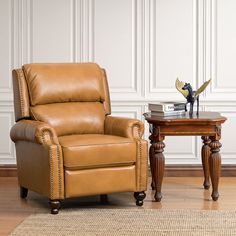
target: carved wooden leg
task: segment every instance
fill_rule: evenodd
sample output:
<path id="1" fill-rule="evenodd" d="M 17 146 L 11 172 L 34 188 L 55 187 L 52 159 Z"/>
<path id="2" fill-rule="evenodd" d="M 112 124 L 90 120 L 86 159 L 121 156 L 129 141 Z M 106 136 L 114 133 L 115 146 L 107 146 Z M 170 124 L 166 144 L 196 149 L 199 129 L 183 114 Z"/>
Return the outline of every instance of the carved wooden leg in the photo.
<path id="1" fill-rule="evenodd" d="M 28 193 L 28 189 L 21 186 L 20 187 L 20 197 L 24 199 L 25 198 L 27 197 Z"/>
<path id="2" fill-rule="evenodd" d="M 202 163 L 204 174 L 204 181 L 203 185 L 205 189 L 209 189 L 210 185 L 209 176 L 210 178 L 209 167 L 209 157 L 211 153 L 211 150 L 209 146 L 210 142 L 211 142 L 209 137 L 207 136 L 202 136 L 203 143 L 201 155 L 202 155 Z"/>
<path id="3" fill-rule="evenodd" d="M 155 154 L 154 151 L 154 147 L 153 142 L 150 143 L 152 143 L 149 149 L 149 155 L 150 167 L 152 179 L 151 186 L 152 190 L 156 189 L 155 188 L 154 175 L 154 165 L 153 161 L 154 155 Z"/>
<path id="4" fill-rule="evenodd" d="M 154 198 L 155 196 L 155 200 L 159 202 L 161 201 L 162 195 L 161 190 L 164 173 L 165 159 L 163 153 L 165 145 L 163 141 L 164 139 L 164 137 L 160 137 L 162 138 L 159 138 L 158 142 L 153 144 L 154 148 L 154 156 L 153 160 L 154 172 L 154 179 L 156 192 Z"/>
<path id="5" fill-rule="evenodd" d="M 211 149 L 211 153 L 209 159 L 210 173 L 212 185 L 212 198 L 215 202 L 217 200 L 219 196 L 218 189 L 219 180 L 221 172 L 221 156 L 219 152 L 220 150 L 221 144 L 218 139 L 217 137 L 211 137 L 212 142 L 209 145 Z"/>
<path id="6" fill-rule="evenodd" d="M 136 192 L 135 191 L 134 196 L 136 200 L 136 205 L 138 206 L 142 206 L 143 205 L 143 201 L 146 196 L 146 194 L 143 190 L 142 192 Z"/>
<path id="7" fill-rule="evenodd" d="M 58 200 L 50 200 L 50 203 L 49 201 L 51 208 L 51 214 L 58 214 L 59 212 L 59 210 L 61 206 L 61 202 Z"/>
<path id="8" fill-rule="evenodd" d="M 101 194 L 100 196 L 100 200 L 101 204 L 108 204 L 109 200 L 108 202 L 108 195 L 106 194 Z"/>

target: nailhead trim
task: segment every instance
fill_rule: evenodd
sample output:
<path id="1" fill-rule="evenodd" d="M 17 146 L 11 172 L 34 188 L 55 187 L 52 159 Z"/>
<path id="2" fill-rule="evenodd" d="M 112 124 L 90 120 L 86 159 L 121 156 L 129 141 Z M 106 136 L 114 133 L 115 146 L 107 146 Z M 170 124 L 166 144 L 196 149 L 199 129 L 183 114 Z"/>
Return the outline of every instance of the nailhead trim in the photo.
<path id="1" fill-rule="evenodd" d="M 51 145 L 50 147 L 49 145 L 50 163 L 50 183 L 51 185 L 50 198 L 53 199 L 54 193 L 54 167 L 54 161 L 52 151 Z M 60 149 L 59 145 L 56 145 L 57 166 L 58 168 L 57 172 L 58 176 L 58 195 L 59 199 L 62 191 L 61 185 L 62 187 L 62 180 L 60 170 Z M 52 133 L 50 129 L 46 129 L 43 131 L 42 140 L 45 145 L 47 143 L 45 138 L 46 134 L 49 134 L 51 140 L 53 140 L 52 135 Z"/>
<path id="2" fill-rule="evenodd" d="M 49 147 L 50 165 L 50 185 L 51 183 L 50 190 L 50 199 L 54 199 L 54 181 L 53 177 L 54 175 L 53 168 L 53 164 L 52 151 L 51 147 Z"/>
<path id="3" fill-rule="evenodd" d="M 138 138 L 136 140 L 138 145 L 139 156 L 138 156 L 140 164 L 139 167 L 139 171 L 140 175 L 138 176 L 141 176 L 141 172 L 142 166 L 141 162 L 142 158 L 142 153 L 143 149 L 142 148 L 142 144 L 140 140 L 141 138 L 141 131 L 139 126 L 138 125 L 134 125 L 136 126 L 133 126 L 133 130 L 134 132 L 134 128 L 138 128 L 137 129 Z M 140 191 L 142 186 L 140 185 L 142 185 L 141 182 L 141 178 L 139 177 L 140 178 L 138 182 L 138 189 L 139 187 L 138 191 Z M 133 136 L 136 138 L 135 136 L 136 136 L 133 131 Z M 146 176 L 146 182 L 147 180 L 147 174 Z"/>
<path id="4" fill-rule="evenodd" d="M 62 192 L 61 186 L 62 186 L 61 174 L 60 169 L 60 163 L 61 165 L 60 160 L 60 146 L 59 145 L 55 146 L 58 148 L 56 148 L 57 152 L 57 156 L 58 168 L 58 181 L 59 187 L 58 185 L 59 197 L 58 195 L 59 199 Z"/>
<path id="5" fill-rule="evenodd" d="M 23 76 L 24 76 L 22 71 L 18 69 L 16 71 L 18 79 L 18 83 L 20 96 L 20 109 L 22 114 L 21 115 L 23 118 L 24 116 L 24 105 L 23 96 L 22 85 L 22 81 L 21 81 Z"/>

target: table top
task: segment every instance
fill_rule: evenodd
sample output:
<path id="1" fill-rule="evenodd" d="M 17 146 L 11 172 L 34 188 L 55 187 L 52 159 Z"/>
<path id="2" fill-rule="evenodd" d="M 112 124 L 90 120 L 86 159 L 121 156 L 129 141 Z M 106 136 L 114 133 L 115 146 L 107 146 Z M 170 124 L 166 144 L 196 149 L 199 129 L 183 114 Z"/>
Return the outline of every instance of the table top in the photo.
<path id="1" fill-rule="evenodd" d="M 199 115 L 197 116 L 195 111 L 192 117 L 190 117 L 188 112 L 186 112 L 186 114 L 179 116 L 170 116 L 162 117 L 151 115 L 151 112 L 147 112 L 149 113 L 144 113 L 144 116 L 146 120 L 150 123 L 159 124 L 169 125 L 180 124 L 198 124 L 202 125 L 207 124 L 220 124 L 224 123 L 227 119 L 226 117 L 222 116 L 221 115 L 219 112 L 199 112 Z"/>

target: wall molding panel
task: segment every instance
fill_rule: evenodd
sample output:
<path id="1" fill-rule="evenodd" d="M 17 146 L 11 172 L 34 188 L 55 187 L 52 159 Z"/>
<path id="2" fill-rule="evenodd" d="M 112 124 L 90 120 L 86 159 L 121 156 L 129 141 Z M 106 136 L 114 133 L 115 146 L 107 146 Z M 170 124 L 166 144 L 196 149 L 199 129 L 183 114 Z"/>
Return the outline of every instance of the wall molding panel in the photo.
<path id="1" fill-rule="evenodd" d="M 15 153 L 14 146 L 10 139 L 10 128 L 13 126 L 14 122 L 14 114 L 12 104 L 10 107 L 9 104 L 5 104 L 5 106 L 1 105 L 0 108 L 0 118 L 1 130 L 1 134 L 4 138 L 1 139 L 0 150 L 0 164 L 6 164 L 4 163 L 13 164 L 15 163 Z"/>
<path id="2" fill-rule="evenodd" d="M 146 81 L 148 82 L 148 97 L 152 99 L 161 100 L 181 99 L 175 88 L 174 83 L 177 77 L 184 81 L 187 80 L 191 80 L 192 86 L 196 86 L 198 78 L 198 60 L 197 62 L 199 51 L 198 39 L 199 29 L 199 7 L 198 0 L 186 1 L 186 2 L 191 2 L 192 6 L 188 10 L 192 12 L 192 16 L 186 16 L 185 20 L 182 18 L 182 23 L 186 21 L 192 20 L 190 32 L 192 31 L 191 35 L 192 39 L 190 43 L 192 44 L 191 49 L 189 53 L 193 55 L 188 57 L 192 59 L 191 65 L 192 69 L 191 78 L 182 77 L 183 74 L 176 70 L 177 73 L 170 78 L 166 78 L 161 74 L 157 72 L 162 68 L 158 67 L 158 59 L 157 54 L 159 54 L 158 48 L 161 46 L 157 47 L 157 41 L 159 37 L 158 28 L 164 28 L 164 24 L 168 23 L 165 18 L 164 20 L 159 17 L 157 8 L 161 6 L 160 2 L 164 6 L 165 4 L 163 0 L 159 1 L 152 0 L 150 6 L 150 16 L 151 20 L 150 25 L 150 79 Z M 168 54 L 166 60 L 172 57 L 176 57 L 176 55 L 172 55 L 168 50 L 168 45 L 166 45 L 166 50 L 162 50 Z M 177 48 L 185 38 L 185 35 L 183 35 L 178 38 L 179 42 L 177 42 L 175 47 Z M 173 31 L 176 27 L 175 17 L 168 25 L 168 27 L 173 27 Z M 171 79 L 171 83 L 163 85 L 159 82 L 163 81 L 168 80 Z M 161 64 L 165 66 L 165 71 L 172 70 L 165 64 Z M 175 31 L 172 36 L 170 31 L 168 35 L 170 37 L 179 33 Z M 180 7 L 175 11 L 181 11 L 181 7 Z M 172 14 L 173 9 L 167 14 Z M 179 12 L 178 18 L 183 12 Z M 168 10 L 166 6 L 165 5 L 164 10 Z M 156 24 L 160 21 L 164 21 L 162 23 Z M 185 3 L 182 0 L 180 5 Z M 160 29 L 159 31 L 164 30 L 165 29 Z M 178 39 L 173 38 L 174 41 Z M 161 41 L 162 44 L 166 43 Z"/>
<path id="3" fill-rule="evenodd" d="M 223 126 L 222 147 L 222 163 L 227 164 L 236 164 L 236 151 L 231 130 L 235 128 L 236 116 L 236 75 L 235 71 L 236 43 L 236 31 L 232 24 L 236 19 L 234 12 L 236 5 L 235 0 L 200 0 L 180 0 L 176 1 L 164 0 L 45 0 L 1 0 L 0 7 L 0 26 L 1 32 L 0 47 L 1 51 L 0 60 L 0 128 L 5 131 L 0 135 L 4 145 L 0 147 L 0 164 L 15 164 L 15 158 L 14 144 L 9 140 L 9 130 L 14 123 L 13 100 L 11 73 L 12 69 L 21 67 L 24 63 L 41 62 L 84 62 L 93 61 L 105 68 L 107 72 L 112 104 L 112 115 L 137 118 L 144 121 L 143 113 L 147 111 L 147 104 L 151 102 L 171 100 L 184 101 L 182 95 L 177 92 L 174 84 L 177 76 L 181 81 L 188 81 L 196 88 L 211 77 L 212 83 L 200 97 L 201 110 L 218 111 L 229 118 Z M 201 138 L 181 137 L 183 143 L 188 143 L 187 148 L 179 146 L 179 137 L 167 137 L 165 141 L 166 145 L 165 154 L 167 164 L 186 164 L 193 165 L 201 163 Z M 149 132 L 146 122 L 144 138 L 148 140 Z"/>
<path id="4" fill-rule="evenodd" d="M 142 115 L 142 106 L 125 104 L 112 104 L 112 114 L 110 115 L 115 116 L 127 117 L 131 118 L 140 119 L 140 118 Z"/>
<path id="5" fill-rule="evenodd" d="M 74 34 L 73 32 L 74 52 L 74 61 L 77 62 L 82 62 L 93 61 L 93 34 L 94 28 L 93 20 L 94 4 L 94 0 L 71 0 L 73 1 L 72 8 L 74 7 L 73 16 L 73 23 L 74 29 L 73 27 Z"/>
<path id="6" fill-rule="evenodd" d="M 5 1 L 1 1 L 0 6 L 0 20 L 1 36 L 0 43 L 2 48 L 1 49 L 1 53 L 0 58 L 1 62 L 0 67 L 1 74 L 0 75 L 0 102 L 6 100 L 12 100 L 12 84 L 10 79 L 11 75 L 11 70 L 13 66 L 13 58 L 14 58 L 12 45 L 13 37 L 13 33 L 14 17 L 13 19 L 14 4 L 13 0 L 11 1 L 3 0 Z"/>
<path id="7" fill-rule="evenodd" d="M 126 68 L 121 67 L 123 59 L 117 60 L 117 67 L 119 68 L 120 78 L 117 73 L 117 68 L 113 73 L 113 68 L 115 64 L 107 68 L 108 78 L 110 81 L 110 88 L 111 96 L 112 100 L 122 101 L 123 100 L 136 100 L 141 98 L 144 93 L 143 87 L 144 83 L 144 60 L 145 62 L 144 53 L 144 18 L 145 14 L 144 1 L 142 0 L 130 0 L 128 1 L 122 1 L 122 6 L 125 4 L 130 5 L 128 8 L 130 12 L 126 12 L 126 16 L 128 19 L 127 23 L 130 27 L 129 31 L 126 26 L 126 31 L 124 35 L 119 34 L 122 41 L 124 37 L 125 38 L 130 37 L 129 42 L 130 44 L 128 50 L 127 57 L 129 55 L 130 71 L 126 71 Z M 100 43 L 101 39 L 98 27 L 102 25 L 94 22 L 99 22 L 98 18 L 102 16 L 98 1 L 93 1 L 93 11 L 94 15 L 93 20 L 93 61 L 103 64 L 103 61 L 110 60 L 105 58 L 100 54 L 107 54 L 109 57 L 109 52 L 105 50 L 101 52 L 100 46 L 101 47 L 105 46 Z M 125 50 L 117 38 L 116 45 L 123 51 Z M 119 85 L 114 85 L 113 79 L 117 81 L 124 81 Z M 126 24 L 125 20 L 123 20 L 124 23 L 121 22 L 119 28 Z M 115 50 L 113 55 L 117 55 L 117 50 Z M 104 37 L 105 39 L 109 37 L 109 31 L 108 35 Z M 115 3 L 114 5 L 117 5 L 117 1 L 112 1 Z M 117 24 L 115 17 L 114 19 L 114 23 Z M 127 79 L 123 78 L 127 77 Z"/>
<path id="8" fill-rule="evenodd" d="M 236 106 L 230 106 L 232 105 L 227 106 L 223 105 L 209 105 L 205 107 L 206 112 L 207 111 L 219 111 L 222 115 L 227 117 L 227 121 L 223 125 L 222 133 L 222 137 L 220 141 L 222 144 L 221 150 L 222 162 L 223 164 L 227 164 L 236 163 L 236 150 L 235 141 L 233 137 L 232 136 L 233 130 L 235 130 L 236 114 Z"/>
<path id="9" fill-rule="evenodd" d="M 236 30 L 230 26 L 233 14 L 230 8 L 235 10 L 236 4 L 233 0 L 226 4 L 221 0 L 210 0 L 206 6 L 206 26 L 208 30 L 206 31 L 208 44 L 207 50 L 206 52 L 208 59 L 207 63 L 209 64 L 207 73 L 207 77 L 212 79 L 210 91 L 207 95 L 207 100 L 236 101 L 236 83 L 233 83 L 234 77 L 236 76 L 235 71 L 235 65 L 232 60 L 233 53 L 231 52 L 236 52 L 236 47 L 232 42 L 236 37 Z M 222 66 L 222 62 L 224 63 Z"/>
<path id="10" fill-rule="evenodd" d="M 32 11 L 32 4 L 33 4 L 31 0 L 12 0 L 13 4 L 12 17 L 13 21 L 12 28 L 12 45 L 13 53 L 12 68 L 18 68 L 22 66 L 22 64 L 28 63 L 32 62 Z"/>

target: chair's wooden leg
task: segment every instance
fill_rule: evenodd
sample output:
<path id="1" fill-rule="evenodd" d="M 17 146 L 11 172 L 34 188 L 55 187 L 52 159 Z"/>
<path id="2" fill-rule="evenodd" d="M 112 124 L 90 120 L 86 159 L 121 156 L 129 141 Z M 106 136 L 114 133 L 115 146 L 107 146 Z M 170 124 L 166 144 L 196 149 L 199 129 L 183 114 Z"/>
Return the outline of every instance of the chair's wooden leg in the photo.
<path id="1" fill-rule="evenodd" d="M 135 191 L 134 196 L 136 200 L 136 205 L 138 206 L 142 206 L 143 205 L 143 201 L 146 196 L 146 194 L 143 190 L 142 192 L 136 192 Z"/>
<path id="2" fill-rule="evenodd" d="M 101 204 L 108 204 L 109 200 L 108 199 L 108 195 L 106 194 L 101 194 L 100 196 L 100 200 Z"/>
<path id="3" fill-rule="evenodd" d="M 49 201 L 51 208 L 51 214 L 58 214 L 59 212 L 59 210 L 61 206 L 61 202 L 58 200 L 51 200 Z"/>
<path id="4" fill-rule="evenodd" d="M 209 146 L 210 142 L 211 142 L 209 137 L 207 136 L 202 136 L 203 143 L 201 155 L 202 155 L 202 163 L 204 174 L 204 181 L 203 185 L 205 189 L 209 189 L 210 187 L 210 182 L 209 163 L 209 157 L 211 153 L 211 150 Z"/>
<path id="5" fill-rule="evenodd" d="M 20 186 L 20 197 L 23 199 L 27 197 L 28 193 L 28 189 L 24 187 Z"/>

